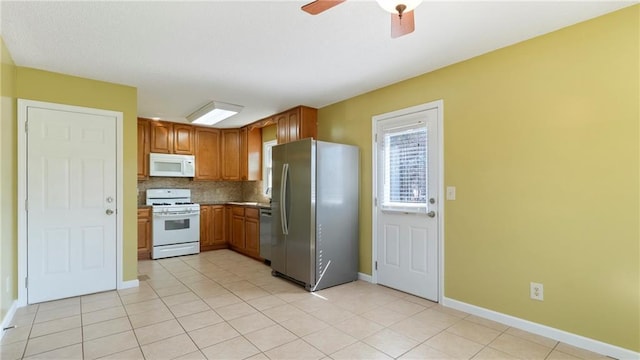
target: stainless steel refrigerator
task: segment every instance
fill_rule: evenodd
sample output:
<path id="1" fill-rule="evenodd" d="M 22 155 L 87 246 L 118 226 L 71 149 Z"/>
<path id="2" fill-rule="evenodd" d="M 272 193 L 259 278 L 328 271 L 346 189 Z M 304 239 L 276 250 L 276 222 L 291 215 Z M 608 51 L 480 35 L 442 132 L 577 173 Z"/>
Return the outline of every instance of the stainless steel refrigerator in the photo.
<path id="1" fill-rule="evenodd" d="M 305 286 L 307 290 L 314 291 L 357 280 L 358 275 L 359 201 L 359 149 L 355 146 L 318 141 L 309 138 L 289 143 L 274 146 L 272 150 L 272 166 L 273 170 L 271 264 L 273 274 L 285 277 Z"/>

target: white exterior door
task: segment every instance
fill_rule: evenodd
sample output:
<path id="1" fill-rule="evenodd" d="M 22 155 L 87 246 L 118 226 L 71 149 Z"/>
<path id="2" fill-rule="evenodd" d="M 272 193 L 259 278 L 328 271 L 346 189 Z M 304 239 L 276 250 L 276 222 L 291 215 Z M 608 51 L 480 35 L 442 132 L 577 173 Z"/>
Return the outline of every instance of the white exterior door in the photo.
<path id="1" fill-rule="evenodd" d="M 376 135 L 376 209 L 376 269 L 377 283 L 438 302 L 439 288 L 439 216 L 438 212 L 439 192 L 439 153 L 438 113 L 440 109 L 434 106 L 423 110 L 374 118 Z"/>
<path id="2" fill-rule="evenodd" d="M 27 112 L 27 289 L 28 304 L 114 289 L 117 284 L 117 269 L 116 244 L 117 224 L 115 212 L 116 206 L 116 117 L 85 112 L 66 111 L 35 107 L 28 107 Z"/>

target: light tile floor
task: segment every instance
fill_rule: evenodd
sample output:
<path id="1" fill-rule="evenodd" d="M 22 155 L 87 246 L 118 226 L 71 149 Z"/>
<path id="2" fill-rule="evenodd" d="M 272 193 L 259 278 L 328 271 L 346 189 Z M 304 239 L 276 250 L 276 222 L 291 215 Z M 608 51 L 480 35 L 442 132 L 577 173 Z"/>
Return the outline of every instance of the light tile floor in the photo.
<path id="1" fill-rule="evenodd" d="M 177 258 L 138 262 L 141 279 L 139 288 L 107 292 L 32 305 L 18 310 L 13 322 L 17 327 L 6 332 L 0 345 L 0 358 L 4 360 L 26 359 L 343 359 L 595 359 L 603 356 L 448 308 L 432 302 L 384 287 L 359 281 L 323 290 L 312 294 L 285 280 L 271 276 L 270 268 L 261 263 L 228 250 L 221 250 Z"/>

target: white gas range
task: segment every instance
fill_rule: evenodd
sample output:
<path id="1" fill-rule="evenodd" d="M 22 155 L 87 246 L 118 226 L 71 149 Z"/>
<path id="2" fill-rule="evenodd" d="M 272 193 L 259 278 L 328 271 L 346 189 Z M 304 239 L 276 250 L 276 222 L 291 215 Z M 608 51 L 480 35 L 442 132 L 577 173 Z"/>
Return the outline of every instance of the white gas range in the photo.
<path id="1" fill-rule="evenodd" d="M 191 202 L 191 194 L 189 189 L 147 189 L 146 194 L 146 204 L 152 206 L 152 243 L 153 247 L 151 257 L 155 259 L 200 253 L 200 205 Z"/>

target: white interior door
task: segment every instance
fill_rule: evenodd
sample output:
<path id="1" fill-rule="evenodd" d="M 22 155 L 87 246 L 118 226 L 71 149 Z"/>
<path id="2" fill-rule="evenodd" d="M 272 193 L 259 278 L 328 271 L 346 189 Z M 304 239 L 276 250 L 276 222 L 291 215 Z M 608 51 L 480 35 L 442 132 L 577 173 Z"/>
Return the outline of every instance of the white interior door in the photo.
<path id="1" fill-rule="evenodd" d="M 439 280 L 438 252 L 439 234 L 438 217 L 439 185 L 439 160 L 438 107 L 433 107 L 422 111 L 376 119 L 376 195 L 377 199 L 376 214 L 376 233 L 377 245 L 376 273 L 377 283 L 438 302 Z"/>
<path id="2" fill-rule="evenodd" d="M 108 290 L 116 288 L 117 276 L 116 240 L 117 226 L 115 211 L 116 205 L 116 117 L 112 116 L 34 107 L 28 107 L 27 114 L 27 279 L 28 304 Z"/>

